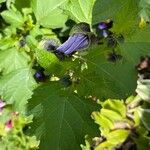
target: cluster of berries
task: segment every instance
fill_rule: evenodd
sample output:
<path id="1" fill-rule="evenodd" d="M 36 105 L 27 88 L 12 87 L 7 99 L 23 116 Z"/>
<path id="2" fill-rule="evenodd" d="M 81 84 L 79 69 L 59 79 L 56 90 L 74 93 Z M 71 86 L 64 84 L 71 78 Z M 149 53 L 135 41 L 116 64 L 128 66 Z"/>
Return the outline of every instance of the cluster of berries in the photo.
<path id="1" fill-rule="evenodd" d="M 112 32 L 110 30 L 113 26 L 113 21 L 109 19 L 105 22 L 100 22 L 98 25 L 98 29 L 102 32 L 100 32 L 102 36 L 103 39 L 104 37 L 107 41 L 107 43 L 108 47 L 112 48 L 112 52 L 108 54 L 108 61 L 112 62 L 116 62 L 118 60 L 122 59 L 122 56 L 121 55 L 116 53 L 115 50 L 114 50 L 117 45 L 117 40 L 119 40 L 119 41 L 123 39 L 123 36 L 121 35 L 117 36 L 119 35 L 116 35 Z"/>

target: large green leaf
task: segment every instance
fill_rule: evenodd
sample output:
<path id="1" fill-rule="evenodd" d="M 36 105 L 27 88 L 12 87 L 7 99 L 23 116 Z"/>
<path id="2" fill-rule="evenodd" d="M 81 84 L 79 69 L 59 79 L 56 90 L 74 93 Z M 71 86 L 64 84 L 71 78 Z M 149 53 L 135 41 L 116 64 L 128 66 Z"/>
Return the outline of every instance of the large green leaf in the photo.
<path id="1" fill-rule="evenodd" d="M 41 25 L 45 27 L 56 28 L 64 26 L 65 21 L 66 23 L 67 17 L 67 16 L 63 14 L 63 12 L 61 8 L 60 10 L 60 6 L 66 2 L 66 0 L 43 0 L 45 1 L 39 0 L 32 0 L 31 3 L 32 1 L 32 6 L 34 13 L 36 17 L 37 22 Z"/>
<path id="2" fill-rule="evenodd" d="M 135 67 L 139 61 L 141 55 L 149 55 L 150 53 L 149 49 L 150 45 L 149 39 L 150 37 L 150 28 L 146 28 L 145 30 L 138 30 L 133 34 L 132 38 L 126 38 L 124 43 L 123 44 L 119 44 L 117 49 L 120 51 L 123 58 L 121 60 L 114 63 L 110 62 L 107 58 L 110 51 L 107 47 L 101 46 L 101 45 L 96 48 L 91 50 L 88 55 L 84 58 L 87 63 L 88 67 L 87 71 L 86 69 L 81 73 L 78 72 L 77 75 L 80 79 L 80 84 L 76 85 L 76 87 L 78 91 L 78 93 L 85 95 L 89 95 L 98 96 L 105 99 L 110 98 L 124 98 L 130 95 L 135 91 L 136 85 L 137 75 Z"/>
<path id="3" fill-rule="evenodd" d="M 0 51 L 0 70 L 2 70 L 3 74 L 6 74 L 11 72 L 12 71 L 16 70 L 20 68 L 23 68 L 28 66 L 28 63 L 30 59 L 28 55 L 24 52 L 23 51 L 19 51 L 15 48 L 11 48 L 6 50 Z"/>
<path id="4" fill-rule="evenodd" d="M 72 90 L 62 88 L 58 83 L 54 82 L 50 82 L 49 84 L 39 87 L 34 93 L 33 98 L 29 101 L 30 103 L 29 108 L 34 110 L 30 111 L 35 115 L 35 119 L 36 119 L 33 124 L 33 128 L 38 136 L 45 132 L 44 136 L 41 137 L 41 143 L 40 147 L 41 149 L 68 150 L 73 149 L 71 150 L 76 150 L 80 149 L 80 145 L 83 141 L 81 140 L 83 139 L 85 134 L 88 133 L 92 136 L 97 131 L 90 117 L 92 110 L 96 110 L 97 108 L 95 103 L 81 97 L 74 93 L 72 93 Z"/>
<path id="5" fill-rule="evenodd" d="M 96 0 L 70 0 L 66 6 L 65 8 L 68 12 L 71 18 L 72 19 L 76 21 L 77 22 L 85 22 L 89 24 L 91 24 L 92 20 L 92 12 L 94 4 Z"/>
<path id="6" fill-rule="evenodd" d="M 93 24 L 96 24 L 102 21 L 104 21 L 108 19 L 112 19 L 114 22 L 114 26 L 113 31 L 116 31 L 124 34 L 128 34 L 134 29 L 137 24 L 138 20 L 138 0 L 97 0 L 93 9 Z"/>
<path id="7" fill-rule="evenodd" d="M 0 78 L 0 94 L 1 96 L 6 102 L 11 104 L 14 103 L 15 110 L 23 113 L 25 109 L 25 104 L 26 104 L 28 99 L 31 98 L 32 92 L 32 91 L 36 86 L 36 84 L 33 78 L 30 70 L 26 68 L 24 69 L 19 69 L 8 74 Z"/>

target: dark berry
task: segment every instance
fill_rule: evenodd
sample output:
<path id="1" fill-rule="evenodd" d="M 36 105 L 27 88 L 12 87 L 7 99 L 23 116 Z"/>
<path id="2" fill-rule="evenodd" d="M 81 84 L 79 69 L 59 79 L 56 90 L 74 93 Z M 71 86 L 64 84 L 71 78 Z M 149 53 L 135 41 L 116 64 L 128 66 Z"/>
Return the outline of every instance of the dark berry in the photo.
<path id="1" fill-rule="evenodd" d="M 60 52 L 56 50 L 54 53 L 59 60 L 64 60 L 65 58 L 65 57 L 64 53 Z"/>
<path id="2" fill-rule="evenodd" d="M 113 52 L 109 54 L 108 55 L 108 61 L 115 63 L 117 61 L 122 59 L 122 56 L 119 54 L 115 54 L 117 53 Z"/>
<path id="3" fill-rule="evenodd" d="M 26 43 L 27 42 L 23 39 L 22 38 L 19 42 L 19 47 L 24 47 Z"/>
<path id="4" fill-rule="evenodd" d="M 60 79 L 61 83 L 66 87 L 70 86 L 72 83 L 70 75 L 66 75 Z"/>
<path id="5" fill-rule="evenodd" d="M 124 39 L 125 40 L 122 34 L 120 34 L 116 37 L 118 42 L 120 43 L 124 43 Z"/>
<path id="6" fill-rule="evenodd" d="M 117 46 L 117 42 L 115 38 L 112 36 L 108 36 L 107 41 L 107 43 L 108 47 L 113 48 L 115 48 Z"/>
<path id="7" fill-rule="evenodd" d="M 113 27 L 113 21 L 109 19 L 105 22 L 107 22 L 107 29 L 109 29 Z"/>
<path id="8" fill-rule="evenodd" d="M 48 51 L 52 51 L 52 52 L 56 50 L 58 46 L 58 42 L 57 44 L 56 40 L 52 39 L 47 39 L 42 41 L 44 49 L 46 49 Z"/>
<path id="9" fill-rule="evenodd" d="M 42 72 L 39 71 L 35 73 L 34 76 L 34 77 L 37 82 L 44 82 L 46 78 L 45 74 Z"/>

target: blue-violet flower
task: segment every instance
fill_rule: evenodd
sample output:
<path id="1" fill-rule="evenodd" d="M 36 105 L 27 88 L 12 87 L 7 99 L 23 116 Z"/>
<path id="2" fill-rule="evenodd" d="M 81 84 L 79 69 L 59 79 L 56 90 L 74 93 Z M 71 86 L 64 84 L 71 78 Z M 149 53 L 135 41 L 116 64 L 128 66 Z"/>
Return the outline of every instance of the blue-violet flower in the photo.
<path id="1" fill-rule="evenodd" d="M 77 34 L 74 34 L 68 38 L 68 40 L 57 48 L 57 51 L 63 53 L 67 55 L 72 54 L 72 53 L 82 49 L 84 49 L 88 47 L 90 42 L 89 39 L 89 37 L 85 34 L 79 33 L 75 33 Z"/>

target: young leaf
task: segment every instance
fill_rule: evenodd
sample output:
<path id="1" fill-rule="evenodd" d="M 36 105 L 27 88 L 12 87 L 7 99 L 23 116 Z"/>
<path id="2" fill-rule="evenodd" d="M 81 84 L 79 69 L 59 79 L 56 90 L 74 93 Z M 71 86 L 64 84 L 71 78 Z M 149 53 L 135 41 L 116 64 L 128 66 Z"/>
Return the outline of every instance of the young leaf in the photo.
<path id="1" fill-rule="evenodd" d="M 21 27 L 23 24 L 24 23 L 24 19 L 22 15 L 19 11 L 15 10 L 17 11 L 13 10 L 9 9 L 11 10 L 6 10 L 1 13 L 2 16 L 5 21 L 15 27 Z"/>
<path id="2" fill-rule="evenodd" d="M 123 100 L 117 100 L 109 99 L 103 103 L 102 106 L 103 108 L 115 111 L 116 112 L 122 116 L 124 119 L 126 116 L 126 108 L 124 103 Z"/>
<path id="3" fill-rule="evenodd" d="M 116 112 L 108 109 L 103 109 L 105 108 L 101 109 L 101 115 L 105 116 L 107 118 L 113 122 L 117 121 L 121 121 L 123 118 L 120 116 L 121 115 Z"/>
<path id="4" fill-rule="evenodd" d="M 112 121 L 108 118 L 102 115 L 100 114 L 102 113 L 97 112 L 93 112 L 92 115 L 92 117 L 95 121 L 95 123 L 99 124 L 100 128 L 99 128 L 101 132 L 102 135 L 107 135 L 110 131 L 110 130 L 114 128 L 114 125 Z"/>
<path id="5" fill-rule="evenodd" d="M 107 148 L 109 150 L 115 149 L 118 145 L 122 144 L 127 138 L 128 137 L 130 132 L 126 130 L 122 129 L 118 129 L 120 130 L 115 130 L 109 133 L 106 137 L 106 141 L 103 142 L 98 145 L 95 149 L 96 150 L 102 150 Z"/>
<path id="6" fill-rule="evenodd" d="M 129 135 L 130 131 L 123 129 L 119 129 L 114 131 L 113 131 L 108 134 L 107 137 L 106 137 L 109 142 L 116 146 L 117 145 L 122 143 L 126 140 Z"/>

